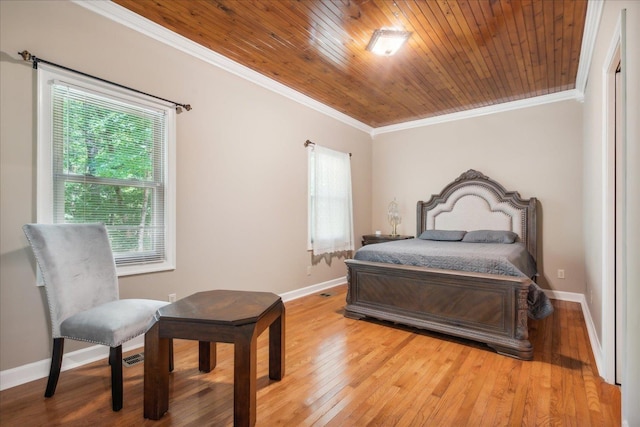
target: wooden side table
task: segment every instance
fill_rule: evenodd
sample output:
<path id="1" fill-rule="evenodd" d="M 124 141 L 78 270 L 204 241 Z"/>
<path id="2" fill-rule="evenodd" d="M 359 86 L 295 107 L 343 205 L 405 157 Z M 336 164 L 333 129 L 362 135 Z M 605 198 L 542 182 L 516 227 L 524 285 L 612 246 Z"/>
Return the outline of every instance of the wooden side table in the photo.
<path id="1" fill-rule="evenodd" d="M 280 380 L 284 376 L 285 364 L 285 307 L 280 297 L 272 293 L 220 290 L 197 293 L 159 309 L 156 314 L 157 321 L 145 335 L 144 392 L 144 417 L 156 420 L 161 418 L 168 409 L 169 395 L 169 340 L 175 338 L 199 340 L 199 369 L 205 372 L 211 371 L 216 365 L 216 342 L 234 343 L 234 426 L 254 426 L 256 421 L 256 359 L 257 337 L 269 326 L 269 379 Z"/>
<path id="2" fill-rule="evenodd" d="M 399 240 L 411 239 L 415 236 L 403 235 L 380 235 L 373 234 L 369 235 L 362 235 L 362 245 L 364 246 L 368 244 L 380 243 L 385 242 Z"/>

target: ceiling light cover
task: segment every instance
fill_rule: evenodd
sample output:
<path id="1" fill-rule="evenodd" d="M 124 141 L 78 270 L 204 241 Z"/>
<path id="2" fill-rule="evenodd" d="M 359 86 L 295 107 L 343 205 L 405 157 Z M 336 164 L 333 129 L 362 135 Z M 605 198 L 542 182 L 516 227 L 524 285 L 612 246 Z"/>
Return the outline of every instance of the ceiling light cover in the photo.
<path id="1" fill-rule="evenodd" d="M 366 49 L 377 55 L 388 56 L 395 54 L 411 35 L 411 32 L 398 30 L 382 29 L 377 29 L 374 33 Z"/>

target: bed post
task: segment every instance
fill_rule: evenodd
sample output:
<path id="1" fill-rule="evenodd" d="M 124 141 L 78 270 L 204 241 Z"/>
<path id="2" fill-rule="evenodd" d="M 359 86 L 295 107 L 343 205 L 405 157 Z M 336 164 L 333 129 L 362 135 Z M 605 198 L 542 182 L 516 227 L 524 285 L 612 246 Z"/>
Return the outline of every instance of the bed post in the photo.
<path id="1" fill-rule="evenodd" d="M 347 263 L 347 272 L 346 276 L 348 287 L 347 286 L 346 303 L 351 305 L 352 301 L 351 290 L 352 289 L 351 282 L 351 268 Z"/>
<path id="2" fill-rule="evenodd" d="M 528 304 L 527 300 L 528 294 L 528 287 L 526 288 L 521 288 L 517 290 L 517 307 L 516 326 L 515 335 L 516 339 L 521 340 L 528 340 Z"/>
<path id="3" fill-rule="evenodd" d="M 529 199 L 529 203 L 527 209 L 527 249 L 528 251 L 536 262 L 537 264 L 537 199 L 533 197 Z"/>

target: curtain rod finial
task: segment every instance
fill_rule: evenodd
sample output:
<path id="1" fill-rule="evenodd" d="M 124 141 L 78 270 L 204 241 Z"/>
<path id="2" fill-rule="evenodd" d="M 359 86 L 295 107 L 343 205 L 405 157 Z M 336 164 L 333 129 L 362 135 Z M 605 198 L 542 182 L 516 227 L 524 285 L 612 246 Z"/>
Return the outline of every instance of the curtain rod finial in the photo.
<path id="1" fill-rule="evenodd" d="M 183 109 L 183 107 L 186 111 L 190 111 L 192 108 L 190 104 L 177 104 L 175 107 L 176 111 L 178 114 L 182 113 Z"/>
<path id="2" fill-rule="evenodd" d="M 24 61 L 28 61 L 33 59 L 35 58 L 31 53 L 26 50 L 21 51 L 23 52 L 18 52 L 22 57 Z"/>

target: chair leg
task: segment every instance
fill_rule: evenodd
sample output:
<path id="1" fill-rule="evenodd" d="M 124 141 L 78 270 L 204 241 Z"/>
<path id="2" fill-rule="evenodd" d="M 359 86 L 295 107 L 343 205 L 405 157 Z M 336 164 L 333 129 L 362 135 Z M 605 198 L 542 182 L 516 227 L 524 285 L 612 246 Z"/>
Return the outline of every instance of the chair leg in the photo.
<path id="1" fill-rule="evenodd" d="M 112 408 L 114 412 L 116 412 L 123 408 L 123 378 L 122 355 L 122 346 L 118 346 L 116 347 L 111 347 L 110 350 L 109 360 L 111 365 L 111 376 L 112 398 Z"/>
<path id="2" fill-rule="evenodd" d="M 60 374 L 62 361 L 64 344 L 64 338 L 54 338 L 53 342 L 52 357 L 49 377 L 45 393 L 45 397 L 51 397 L 54 395 L 59 377 Z"/>

